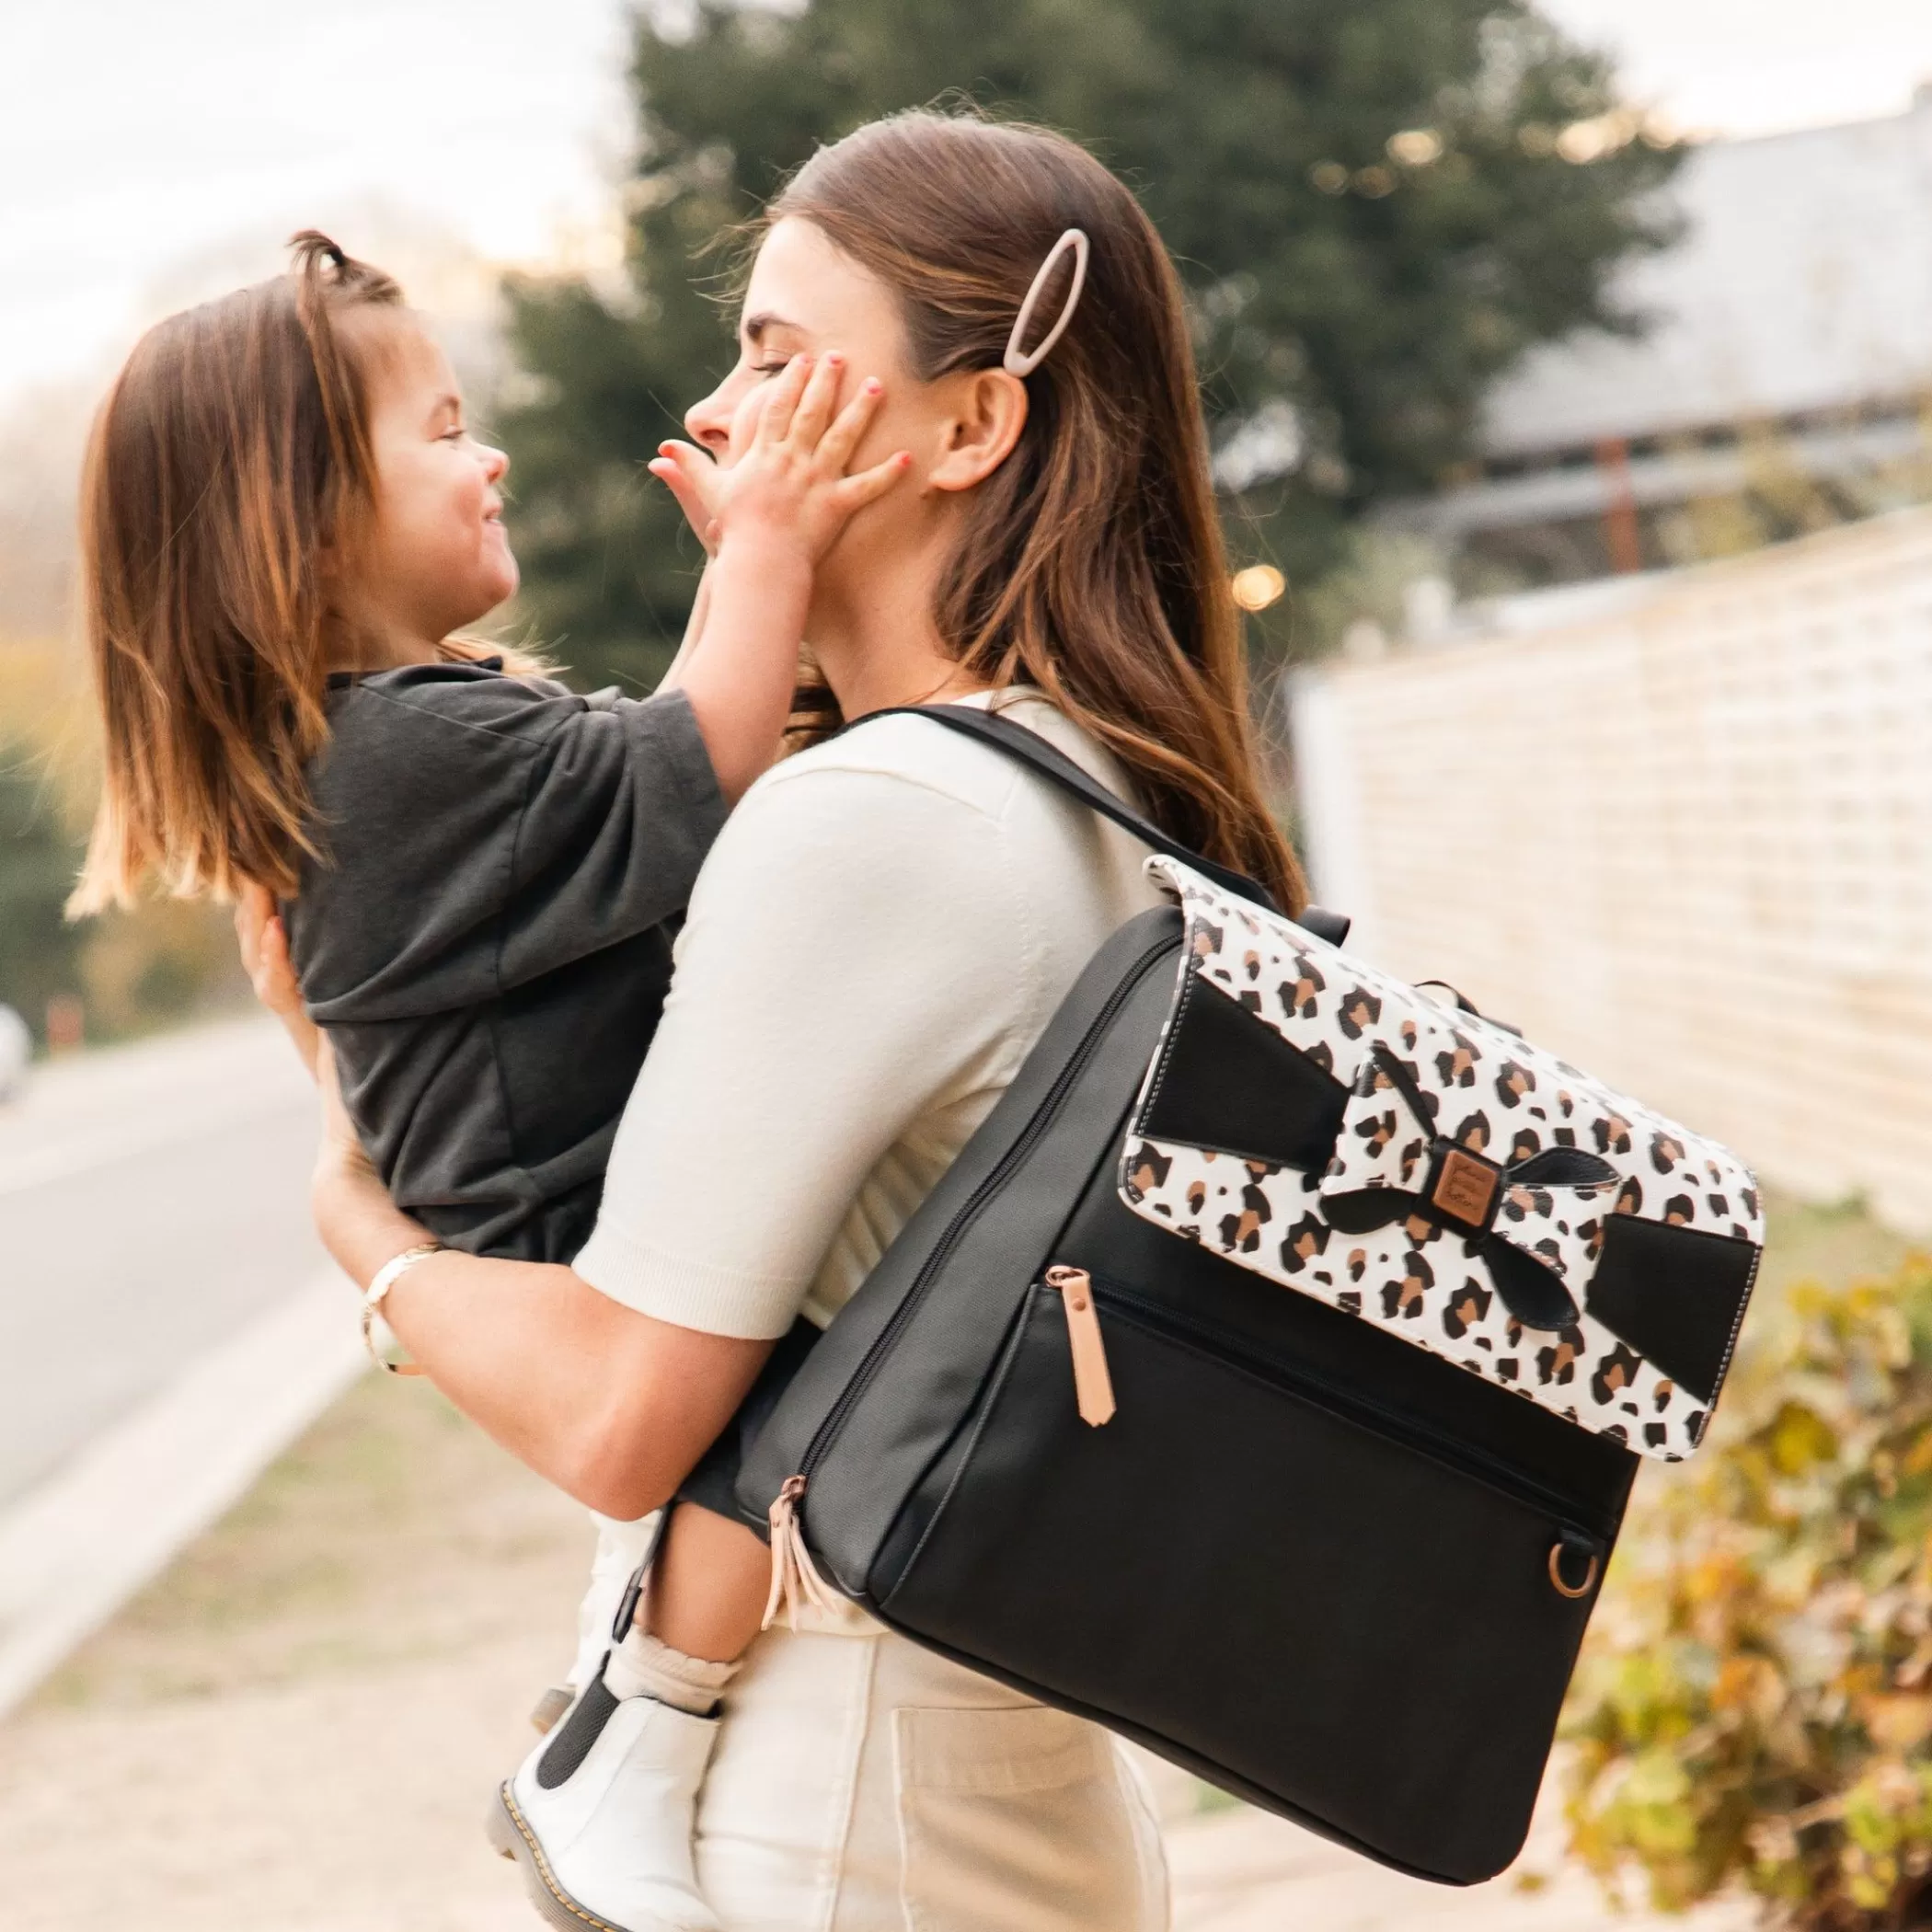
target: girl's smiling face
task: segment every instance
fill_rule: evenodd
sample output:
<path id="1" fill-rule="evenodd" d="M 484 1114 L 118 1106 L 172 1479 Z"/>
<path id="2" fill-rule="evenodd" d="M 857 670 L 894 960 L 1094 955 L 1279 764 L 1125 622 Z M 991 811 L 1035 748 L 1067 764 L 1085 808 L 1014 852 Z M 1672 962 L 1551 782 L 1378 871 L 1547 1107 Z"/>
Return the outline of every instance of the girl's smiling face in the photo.
<path id="1" fill-rule="evenodd" d="M 350 326 L 367 334 L 362 360 L 368 381 L 368 427 L 376 477 L 375 513 L 339 555 L 332 603 L 352 629 L 433 644 L 481 618 L 516 592 L 520 575 L 501 522 L 503 500 L 499 486 L 508 467 L 508 456 L 470 435 L 458 384 L 443 351 L 412 316 L 392 312 L 358 316 Z"/>

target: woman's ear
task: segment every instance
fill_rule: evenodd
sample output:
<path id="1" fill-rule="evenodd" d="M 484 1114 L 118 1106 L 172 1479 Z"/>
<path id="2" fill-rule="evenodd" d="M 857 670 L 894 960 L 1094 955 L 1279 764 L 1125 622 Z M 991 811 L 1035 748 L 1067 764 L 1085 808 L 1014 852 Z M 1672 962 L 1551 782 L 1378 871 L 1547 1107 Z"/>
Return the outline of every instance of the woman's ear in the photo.
<path id="1" fill-rule="evenodd" d="M 945 420 L 939 451 L 926 477 L 929 488 L 949 491 L 967 490 L 984 481 L 1009 455 L 1026 425 L 1029 400 L 1024 382 L 1003 369 L 962 373 L 950 380 L 958 385 L 954 408 Z"/>

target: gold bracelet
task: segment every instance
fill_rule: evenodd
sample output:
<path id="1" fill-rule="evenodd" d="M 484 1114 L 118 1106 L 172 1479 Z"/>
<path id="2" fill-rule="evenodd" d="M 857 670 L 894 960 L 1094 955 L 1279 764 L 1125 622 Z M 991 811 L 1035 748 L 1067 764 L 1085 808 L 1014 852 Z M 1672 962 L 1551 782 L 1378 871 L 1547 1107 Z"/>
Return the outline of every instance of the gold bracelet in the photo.
<path id="1" fill-rule="evenodd" d="M 378 1346 L 374 1331 L 377 1321 L 382 1318 L 382 1304 L 390 1291 L 405 1273 L 426 1259 L 443 1250 L 442 1243 L 431 1242 L 413 1246 L 389 1259 L 377 1272 L 362 1300 L 361 1332 L 365 1348 L 375 1363 L 389 1373 L 401 1375 L 420 1376 L 424 1371 L 413 1363 L 396 1359 Z M 388 1330 L 385 1319 L 382 1326 Z"/>

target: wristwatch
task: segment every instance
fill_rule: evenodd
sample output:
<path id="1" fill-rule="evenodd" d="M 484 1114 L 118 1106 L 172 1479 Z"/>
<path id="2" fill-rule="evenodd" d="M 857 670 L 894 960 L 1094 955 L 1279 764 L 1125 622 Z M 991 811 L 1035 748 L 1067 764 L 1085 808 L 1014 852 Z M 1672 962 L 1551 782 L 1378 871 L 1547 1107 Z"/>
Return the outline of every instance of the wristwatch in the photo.
<path id="1" fill-rule="evenodd" d="M 431 1242 L 413 1246 L 392 1258 L 377 1272 L 362 1299 L 361 1331 L 365 1349 L 376 1363 L 390 1374 L 420 1377 L 423 1369 L 401 1356 L 400 1346 L 382 1314 L 382 1304 L 397 1281 L 418 1263 L 443 1250 L 443 1243 Z"/>

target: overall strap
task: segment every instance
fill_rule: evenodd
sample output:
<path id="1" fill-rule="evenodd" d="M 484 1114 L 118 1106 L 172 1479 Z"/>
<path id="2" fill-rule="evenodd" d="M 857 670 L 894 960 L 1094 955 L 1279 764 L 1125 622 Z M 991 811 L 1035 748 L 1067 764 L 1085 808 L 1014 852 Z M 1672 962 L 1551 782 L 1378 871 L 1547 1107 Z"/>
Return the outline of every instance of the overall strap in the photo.
<path id="1" fill-rule="evenodd" d="M 1157 851 L 1193 868 L 1224 890 L 1276 914 L 1281 910 L 1260 883 L 1208 859 L 1160 830 L 1045 739 L 1006 717 L 973 707 L 939 705 L 889 707 L 873 713 L 845 728 L 853 730 L 877 718 L 903 714 L 924 718 L 996 749 Z M 1331 944 L 1340 944 L 1350 926 L 1347 918 L 1310 906 L 1296 923 Z"/>

